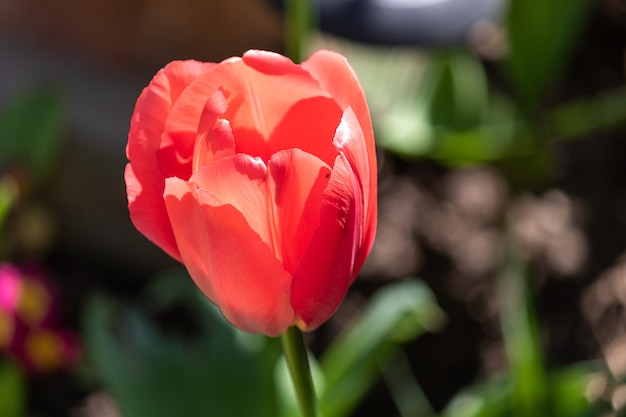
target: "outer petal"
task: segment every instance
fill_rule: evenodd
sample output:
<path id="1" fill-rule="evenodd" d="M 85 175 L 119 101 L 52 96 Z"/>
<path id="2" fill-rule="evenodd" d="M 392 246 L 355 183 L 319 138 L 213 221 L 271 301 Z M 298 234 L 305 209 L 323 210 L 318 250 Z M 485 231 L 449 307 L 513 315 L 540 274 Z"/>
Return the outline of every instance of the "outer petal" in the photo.
<path id="1" fill-rule="evenodd" d="M 324 50 L 320 50 L 311 55 L 301 66 L 305 69 L 319 82 L 323 89 L 329 93 L 339 104 L 344 110 L 348 107 L 352 107 L 358 119 L 364 133 L 364 136 L 367 143 L 368 155 L 375 166 L 375 151 L 373 131 L 367 102 L 362 88 L 354 71 L 345 58 L 341 55 L 335 52 Z"/>
<path id="2" fill-rule="evenodd" d="M 359 232 L 361 228 L 362 208 L 360 188 L 348 161 L 345 156 L 341 155 L 336 159 L 329 183 L 324 193 L 320 215 L 320 222 L 300 263 L 293 274 L 293 279 L 291 301 L 300 327 L 307 330 L 314 330 L 327 320 L 335 311 L 344 297 L 352 280 L 359 247 Z"/>
<path id="3" fill-rule="evenodd" d="M 223 205 L 216 197 L 192 184 L 176 178 L 171 178 L 167 180 L 165 200 L 183 260 L 195 282 L 207 297 L 214 302 L 233 325 L 245 331 L 275 336 L 283 332 L 293 322 L 294 314 L 289 299 L 291 277 L 273 255 L 269 248 L 249 226 L 243 216 L 231 205 Z"/>
<path id="4" fill-rule="evenodd" d="M 320 209 L 322 204 L 323 194 L 329 181 L 331 172 L 330 167 L 317 157 L 298 149 L 290 149 L 273 154 L 268 166 L 270 178 L 269 182 L 271 197 L 269 205 L 273 218 L 275 234 L 280 257 L 287 271 L 293 272 L 300 262 L 320 221 Z"/>
<path id="5" fill-rule="evenodd" d="M 133 114 L 126 151 L 130 163 L 126 167 L 125 176 L 131 219 L 138 230 L 169 254 L 180 261 L 180 257 L 169 222 L 163 200 L 164 180 L 171 171 L 179 171 L 179 162 L 175 152 L 171 153 L 171 158 L 166 157 L 168 145 L 161 142 L 166 121 L 174 104 L 185 89 L 191 82 L 213 65 L 190 61 L 177 61 L 171 63 L 157 74 L 139 97 Z"/>
<path id="6" fill-rule="evenodd" d="M 368 157 L 367 144 L 363 137 L 363 132 L 355 115 L 350 107 L 344 113 L 342 120 L 336 132 L 333 143 L 346 157 L 354 173 L 362 191 L 362 202 L 363 206 L 362 219 L 362 228 L 360 232 L 360 243 L 359 254 L 352 278 L 355 278 L 370 251 L 373 244 L 376 229 L 377 209 L 376 193 L 377 189 L 376 173 L 376 165 L 371 166 Z"/>
<path id="7" fill-rule="evenodd" d="M 345 153 L 352 167 L 358 174 L 363 191 L 365 206 L 365 220 L 363 240 L 363 252 L 359 264 L 359 268 L 370 250 L 375 235 L 377 216 L 377 173 L 376 152 L 372 125 L 365 95 L 354 71 L 343 56 L 334 52 L 322 50 L 315 53 L 306 61 L 302 65 L 342 107 L 345 111 L 342 126 L 338 131 L 338 136 L 335 140 L 339 150 Z M 356 129 L 355 116 L 361 129 Z M 354 112 L 350 116 L 349 107 Z"/>
<path id="8" fill-rule="evenodd" d="M 345 110 L 351 106 L 361 127 L 366 150 L 357 157 L 367 159 L 367 164 L 370 168 L 368 173 L 361 172 L 360 176 L 364 179 L 364 192 L 366 204 L 373 208 L 367 211 L 375 224 L 376 218 L 376 192 L 377 188 L 376 147 L 374 140 L 374 132 L 365 95 L 354 70 L 343 56 L 335 52 L 322 50 L 316 52 L 309 58 L 302 65 L 340 105 Z M 354 161 L 350 163 L 355 166 Z M 365 180 L 369 176 L 369 181 Z"/>

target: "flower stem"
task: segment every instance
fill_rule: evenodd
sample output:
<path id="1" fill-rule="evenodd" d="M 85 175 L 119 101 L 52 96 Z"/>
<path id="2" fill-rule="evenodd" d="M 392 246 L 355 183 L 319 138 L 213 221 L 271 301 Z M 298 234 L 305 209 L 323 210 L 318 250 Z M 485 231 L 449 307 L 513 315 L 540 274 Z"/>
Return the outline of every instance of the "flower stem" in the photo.
<path id="1" fill-rule="evenodd" d="M 301 331 L 296 327 L 293 326 L 288 328 L 282 336 L 282 340 L 283 348 L 288 366 L 292 379 L 300 409 L 303 417 L 321 417 L 313 385 L 307 353 L 304 343 Z"/>

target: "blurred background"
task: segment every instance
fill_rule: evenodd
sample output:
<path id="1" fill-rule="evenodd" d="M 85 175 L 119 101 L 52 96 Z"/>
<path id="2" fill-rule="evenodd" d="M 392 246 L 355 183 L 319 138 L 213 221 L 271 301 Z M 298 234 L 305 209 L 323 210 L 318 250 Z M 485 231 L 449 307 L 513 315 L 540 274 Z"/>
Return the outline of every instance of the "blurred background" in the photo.
<path id="1" fill-rule="evenodd" d="M 324 416 L 626 416 L 626 2 L 617 0 L 318 0 L 310 6 L 315 28 L 307 50 L 327 48 L 344 54 L 357 72 L 368 97 L 379 151 L 379 223 L 376 244 L 361 274 L 335 317 L 313 334 L 308 334 Z M 123 177 L 128 126 L 136 98 L 157 70 L 173 59 L 219 61 L 252 48 L 285 51 L 285 3 L 266 0 L 115 0 L 69 1 L 0 0 L 0 417 L 292 416 L 294 411 L 277 340 L 240 333 L 228 326 L 196 290 L 183 269 L 135 230 L 128 217 Z"/>

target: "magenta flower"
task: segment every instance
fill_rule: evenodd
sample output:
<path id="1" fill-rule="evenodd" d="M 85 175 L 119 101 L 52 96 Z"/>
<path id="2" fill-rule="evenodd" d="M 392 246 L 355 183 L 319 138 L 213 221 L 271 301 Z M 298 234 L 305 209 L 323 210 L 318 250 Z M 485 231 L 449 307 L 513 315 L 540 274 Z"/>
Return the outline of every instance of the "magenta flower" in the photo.
<path id="1" fill-rule="evenodd" d="M 37 267 L 18 267 L 9 263 L 1 263 L 0 268 L 0 351 L 12 357 L 26 369 L 33 372 L 45 372 L 67 368 L 76 362 L 79 356 L 79 346 L 78 339 L 74 333 L 62 327 L 58 319 L 56 309 L 58 297 L 48 277 Z"/>

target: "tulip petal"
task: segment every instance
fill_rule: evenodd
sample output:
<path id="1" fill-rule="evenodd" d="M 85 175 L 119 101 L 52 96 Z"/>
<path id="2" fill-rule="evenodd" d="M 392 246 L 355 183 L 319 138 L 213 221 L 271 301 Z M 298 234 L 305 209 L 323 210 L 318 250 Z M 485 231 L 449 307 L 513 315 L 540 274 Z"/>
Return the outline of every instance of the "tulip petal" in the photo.
<path id="1" fill-rule="evenodd" d="M 376 229 L 377 207 L 377 173 L 376 152 L 373 131 L 366 98 L 354 71 L 342 55 L 330 51 L 322 50 L 315 53 L 301 64 L 344 109 L 343 127 L 337 130 L 339 137 L 335 139 L 339 151 L 344 152 L 353 168 L 358 174 L 363 191 L 366 218 L 364 226 L 362 255 L 357 270 L 362 265 L 373 244 Z"/>
<path id="2" fill-rule="evenodd" d="M 127 157 L 130 161 L 125 170 L 125 179 L 131 219 L 137 229 L 171 256 L 180 261 L 180 257 L 167 215 L 163 200 L 164 180 L 171 171 L 178 171 L 178 160 L 173 152 L 171 158 L 165 157 L 169 151 L 163 150 L 169 145 L 161 143 L 167 117 L 173 105 L 189 83 L 213 65 L 191 61 L 174 61 L 159 72 L 138 98 L 131 122 L 128 144 L 126 150 Z"/>
<path id="3" fill-rule="evenodd" d="M 315 155 L 324 161 L 327 165 L 332 166 L 338 153 L 332 141 L 333 136 L 342 117 L 343 111 L 333 99 L 326 97 L 315 97 L 302 100 L 296 103 L 284 114 L 283 118 L 273 131 L 270 140 L 271 151 L 276 152 L 281 149 L 298 148 L 308 153 Z"/>
<path id="4" fill-rule="evenodd" d="M 324 192 L 320 214 L 320 222 L 302 259 L 293 274 L 291 302 L 301 327 L 306 330 L 314 330 L 327 320 L 335 312 L 346 293 L 351 282 L 359 245 L 359 231 L 361 227 L 362 209 L 360 188 L 347 158 L 343 155 L 338 155 L 327 187 Z"/>
<path id="5" fill-rule="evenodd" d="M 208 191 L 222 202 L 234 206 L 244 217 L 249 225 L 270 248 L 288 272 L 292 272 L 299 262 L 319 222 L 319 213 L 322 197 L 330 176 L 330 168 L 320 159 L 299 149 L 290 149 L 274 154 L 266 167 L 260 158 L 242 154 L 216 160 L 203 167 L 190 178 L 191 182 Z"/>
<path id="6" fill-rule="evenodd" d="M 174 107 L 166 128 L 167 132 L 196 132 L 188 126 L 191 120 L 199 121 L 201 110 L 206 103 L 207 92 L 212 92 L 221 88 L 228 103 L 228 109 L 222 117 L 230 122 L 236 142 L 236 152 L 260 157 L 267 162 L 271 155 L 284 148 L 272 142 L 272 134 L 287 113 L 295 104 L 304 99 L 328 95 L 316 80 L 306 71 L 286 58 L 274 53 L 259 51 L 250 51 L 241 58 L 232 58 L 219 63 L 202 76 L 197 78 L 181 96 Z"/>
<path id="7" fill-rule="evenodd" d="M 240 212 L 231 205 L 224 205 L 208 191 L 197 188 L 194 184 L 175 178 L 171 178 L 166 181 L 165 201 L 184 263 L 193 279 L 205 295 L 219 307 L 226 318 L 235 326 L 245 331 L 275 336 L 279 335 L 293 322 L 294 314 L 289 299 L 291 277 L 273 255 L 269 248 L 249 226 Z"/>
<path id="8" fill-rule="evenodd" d="M 202 167 L 189 180 L 212 194 L 224 204 L 230 204 L 244 217 L 250 227 L 270 248 L 275 253 L 275 241 L 273 227 L 273 223 L 270 219 L 268 198 L 269 188 L 266 180 L 267 174 L 267 168 L 260 158 L 242 154 L 237 154 L 233 156 L 212 161 L 211 163 Z"/>
<path id="9" fill-rule="evenodd" d="M 356 116 L 350 107 L 345 111 L 340 124 L 335 134 L 334 141 L 335 147 L 344 154 L 352 169 L 361 188 L 364 212 L 364 222 L 360 231 L 360 247 L 359 256 L 352 279 L 355 278 L 370 251 L 373 244 L 376 228 L 377 209 L 376 194 L 376 165 L 370 165 L 367 149 L 367 144 L 363 137 L 363 132 Z"/>
<path id="10" fill-rule="evenodd" d="M 300 75 L 309 78 L 307 72 L 287 57 L 274 52 L 262 50 L 249 50 L 243 54 L 242 59 L 247 66 L 263 74 L 279 76 Z"/>
<path id="11" fill-rule="evenodd" d="M 363 130 L 365 139 L 368 144 L 368 154 L 372 158 L 375 166 L 375 154 L 373 130 L 368 107 L 365 95 L 356 74 L 345 58 L 338 53 L 326 50 L 320 50 L 311 55 L 308 59 L 301 64 L 302 68 L 306 69 L 320 84 L 322 88 L 330 94 L 339 104 L 344 110 L 348 107 L 352 107 L 356 115 Z"/>
<path id="12" fill-rule="evenodd" d="M 222 90 L 217 90 L 206 102 L 198 126 L 198 135 L 194 149 L 193 158 L 192 171 L 196 172 L 203 166 L 209 164 L 212 160 L 231 156 L 235 155 L 235 146 L 233 134 L 228 121 L 220 118 L 227 109 L 227 103 Z"/>
<path id="13" fill-rule="evenodd" d="M 271 199 L 268 203 L 273 217 L 275 238 L 281 259 L 285 268 L 289 272 L 293 272 L 299 263 L 309 244 L 313 234 L 319 225 L 320 211 L 323 194 L 329 180 L 331 171 L 329 166 L 315 156 L 298 149 L 289 149 L 273 155 L 268 165 Z"/>

